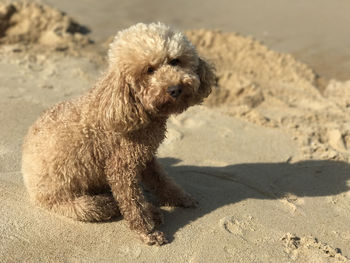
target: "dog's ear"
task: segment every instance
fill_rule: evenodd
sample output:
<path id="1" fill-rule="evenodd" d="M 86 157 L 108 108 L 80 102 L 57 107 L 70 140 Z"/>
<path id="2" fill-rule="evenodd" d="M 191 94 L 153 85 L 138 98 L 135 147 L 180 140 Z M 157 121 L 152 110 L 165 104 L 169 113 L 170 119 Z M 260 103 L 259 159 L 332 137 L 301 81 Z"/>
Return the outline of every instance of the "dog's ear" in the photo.
<path id="1" fill-rule="evenodd" d="M 139 129 L 144 125 L 149 122 L 149 118 L 142 105 L 135 95 L 135 92 L 131 84 L 127 82 L 126 76 L 121 73 L 114 70 L 110 70 L 108 72 L 98 85 L 98 108 L 99 120 L 103 121 L 102 125 L 105 125 L 117 132 L 124 133 Z"/>
<path id="2" fill-rule="evenodd" d="M 207 97 L 208 97 L 211 92 L 212 87 L 216 84 L 216 82 L 215 67 L 204 59 L 200 57 L 198 66 L 197 71 L 200 81 L 199 93 L 200 95 L 203 99 Z"/>

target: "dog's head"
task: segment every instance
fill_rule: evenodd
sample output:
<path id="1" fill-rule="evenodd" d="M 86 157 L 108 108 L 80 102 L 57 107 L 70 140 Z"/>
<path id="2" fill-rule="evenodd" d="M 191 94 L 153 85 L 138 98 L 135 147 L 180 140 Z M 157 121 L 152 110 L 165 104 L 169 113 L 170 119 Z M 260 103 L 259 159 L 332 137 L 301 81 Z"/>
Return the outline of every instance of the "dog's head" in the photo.
<path id="1" fill-rule="evenodd" d="M 197 55 L 195 48 L 182 33 L 175 31 L 160 23 L 147 24 L 138 24 L 118 33 L 110 47 L 109 54 L 109 68 L 105 85 L 110 85 L 110 101 L 109 110 L 115 110 L 115 114 L 106 112 L 118 125 L 119 130 L 130 131 L 138 128 L 153 118 L 159 116 L 167 116 L 173 113 L 180 113 L 190 106 L 200 103 L 209 95 L 215 80 L 214 69 L 211 65 Z"/>

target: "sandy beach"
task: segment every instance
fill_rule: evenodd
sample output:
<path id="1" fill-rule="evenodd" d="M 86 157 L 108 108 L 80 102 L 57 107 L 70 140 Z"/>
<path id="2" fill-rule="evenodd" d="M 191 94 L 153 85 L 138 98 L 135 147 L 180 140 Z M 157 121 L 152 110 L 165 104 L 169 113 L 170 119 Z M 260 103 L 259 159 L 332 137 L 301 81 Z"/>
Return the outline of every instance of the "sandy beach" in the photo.
<path id="1" fill-rule="evenodd" d="M 350 262 L 350 66 L 349 1 L 335 1 L 313 0 L 306 3 L 299 1 L 274 0 L 265 5 L 260 1 L 208 1 L 202 4 L 200 0 L 172 2 L 120 1 L 61 1 L 45 0 L 44 4 L 30 1 L 26 4 L 0 2 L 0 262 Z M 194 106 L 184 113 L 169 119 L 167 138 L 158 150 L 158 158 L 170 176 L 200 202 L 198 208 L 192 209 L 161 207 L 166 223 L 159 228 L 168 236 L 169 244 L 159 247 L 144 245 L 128 227 L 122 218 L 106 223 L 82 223 L 63 218 L 39 209 L 30 203 L 21 175 L 21 145 L 28 128 L 38 117 L 42 111 L 60 101 L 77 97 L 91 88 L 106 67 L 106 54 L 109 43 L 116 32 L 137 22 L 159 21 L 168 23 L 182 30 L 197 48 L 199 53 L 214 63 L 217 69 L 217 86 L 202 106 Z"/>

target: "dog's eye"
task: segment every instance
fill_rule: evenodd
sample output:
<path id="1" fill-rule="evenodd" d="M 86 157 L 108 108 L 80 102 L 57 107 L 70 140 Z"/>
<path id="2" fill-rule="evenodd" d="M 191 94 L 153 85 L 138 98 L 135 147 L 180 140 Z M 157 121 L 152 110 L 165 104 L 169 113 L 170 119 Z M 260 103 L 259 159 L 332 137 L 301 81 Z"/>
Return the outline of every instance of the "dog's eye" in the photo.
<path id="1" fill-rule="evenodd" d="M 170 65 L 175 66 L 179 65 L 180 64 L 180 60 L 178 59 L 172 59 L 169 63 Z"/>
<path id="2" fill-rule="evenodd" d="M 155 69 L 151 66 L 150 65 L 147 69 L 147 74 L 151 74 L 150 75 L 154 73 Z"/>

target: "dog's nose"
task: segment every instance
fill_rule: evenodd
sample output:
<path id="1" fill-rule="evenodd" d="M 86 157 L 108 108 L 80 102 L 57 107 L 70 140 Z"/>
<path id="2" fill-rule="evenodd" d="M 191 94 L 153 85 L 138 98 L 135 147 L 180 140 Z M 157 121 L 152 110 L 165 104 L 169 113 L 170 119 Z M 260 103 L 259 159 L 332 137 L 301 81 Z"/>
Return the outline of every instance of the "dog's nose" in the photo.
<path id="1" fill-rule="evenodd" d="M 180 95 L 182 91 L 182 87 L 178 85 L 174 86 L 172 86 L 168 87 L 167 92 L 168 94 L 174 98 L 176 98 Z"/>

